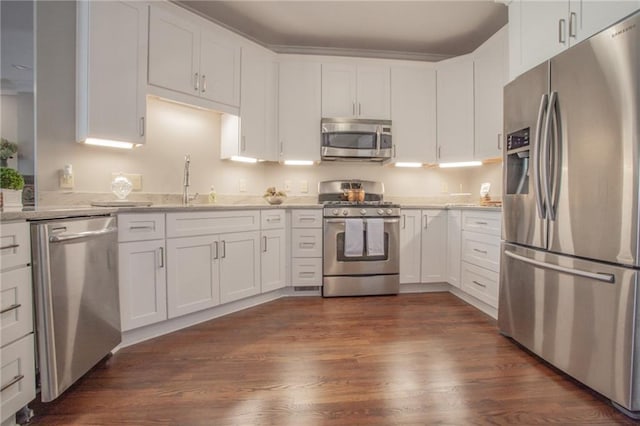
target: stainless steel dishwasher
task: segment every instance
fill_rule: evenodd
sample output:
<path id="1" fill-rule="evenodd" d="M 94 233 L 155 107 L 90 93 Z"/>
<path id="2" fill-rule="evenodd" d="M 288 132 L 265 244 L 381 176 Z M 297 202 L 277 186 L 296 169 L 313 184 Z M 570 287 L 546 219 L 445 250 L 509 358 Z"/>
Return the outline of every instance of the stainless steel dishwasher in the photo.
<path id="1" fill-rule="evenodd" d="M 42 401 L 47 402 L 56 398 L 95 365 L 121 342 L 118 282 L 117 247 L 117 225 L 115 216 L 99 216 L 35 222 L 31 226 L 36 307 L 38 353 Z"/>

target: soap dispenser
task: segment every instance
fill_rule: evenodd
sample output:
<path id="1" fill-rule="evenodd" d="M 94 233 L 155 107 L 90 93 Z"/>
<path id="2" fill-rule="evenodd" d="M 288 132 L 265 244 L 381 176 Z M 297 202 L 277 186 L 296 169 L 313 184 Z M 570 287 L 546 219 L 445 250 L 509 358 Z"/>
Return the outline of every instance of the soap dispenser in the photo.
<path id="1" fill-rule="evenodd" d="M 216 203 L 216 197 L 217 199 L 216 192 L 214 186 L 211 186 L 210 191 L 208 197 L 208 202 L 211 204 Z"/>

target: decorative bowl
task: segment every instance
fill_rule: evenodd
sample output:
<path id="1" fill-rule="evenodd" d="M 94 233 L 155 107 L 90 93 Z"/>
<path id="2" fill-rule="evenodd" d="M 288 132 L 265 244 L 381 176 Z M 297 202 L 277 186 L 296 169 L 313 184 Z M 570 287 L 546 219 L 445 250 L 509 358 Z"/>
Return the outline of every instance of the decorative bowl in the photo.
<path id="1" fill-rule="evenodd" d="M 264 197 L 267 202 L 272 205 L 278 205 L 283 203 L 285 197 L 283 196 L 266 196 Z"/>

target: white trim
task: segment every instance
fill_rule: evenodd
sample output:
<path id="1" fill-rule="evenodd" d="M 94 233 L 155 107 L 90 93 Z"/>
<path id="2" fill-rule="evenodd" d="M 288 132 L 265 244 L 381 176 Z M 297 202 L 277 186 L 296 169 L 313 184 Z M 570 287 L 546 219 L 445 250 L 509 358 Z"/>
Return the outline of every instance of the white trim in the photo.
<path id="1" fill-rule="evenodd" d="M 450 291 L 451 286 L 445 282 L 441 282 L 437 283 L 418 283 L 400 284 L 400 294 L 418 293 L 441 292 L 445 292 Z"/>
<path id="2" fill-rule="evenodd" d="M 449 291 L 454 295 L 464 301 L 488 315 L 497 320 L 498 312 L 497 308 L 495 308 L 487 304 L 457 288 L 451 287 Z"/>

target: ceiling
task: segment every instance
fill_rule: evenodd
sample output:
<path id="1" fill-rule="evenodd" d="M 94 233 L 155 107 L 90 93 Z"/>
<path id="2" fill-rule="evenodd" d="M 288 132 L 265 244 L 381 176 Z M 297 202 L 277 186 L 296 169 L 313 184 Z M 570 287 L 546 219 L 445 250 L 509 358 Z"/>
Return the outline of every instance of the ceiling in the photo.
<path id="1" fill-rule="evenodd" d="M 320 1 L 314 0 L 290 1 L 188 1 L 184 0 L 176 3 L 265 46 L 279 53 L 302 53 L 359 56 L 434 61 L 471 52 L 507 23 L 507 6 L 495 0 L 450 1 Z"/>

